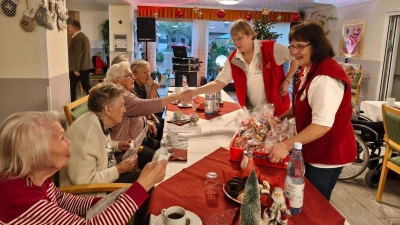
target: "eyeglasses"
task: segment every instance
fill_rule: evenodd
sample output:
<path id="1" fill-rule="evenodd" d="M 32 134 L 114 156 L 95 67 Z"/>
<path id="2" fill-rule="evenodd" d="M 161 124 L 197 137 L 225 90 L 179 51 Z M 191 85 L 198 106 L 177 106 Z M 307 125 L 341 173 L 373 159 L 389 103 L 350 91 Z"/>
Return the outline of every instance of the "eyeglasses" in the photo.
<path id="1" fill-rule="evenodd" d="M 309 44 L 302 46 L 304 45 L 296 46 L 288 46 L 288 48 L 290 52 L 294 52 L 294 50 L 298 50 L 296 51 L 300 52 L 306 47 L 312 44 L 310 42 Z"/>
<path id="2" fill-rule="evenodd" d="M 124 77 L 129 78 L 133 79 L 134 77 L 134 75 L 132 74 L 128 74 L 130 75 L 120 76 L 118 77 L 123 77 L 126 78 Z"/>

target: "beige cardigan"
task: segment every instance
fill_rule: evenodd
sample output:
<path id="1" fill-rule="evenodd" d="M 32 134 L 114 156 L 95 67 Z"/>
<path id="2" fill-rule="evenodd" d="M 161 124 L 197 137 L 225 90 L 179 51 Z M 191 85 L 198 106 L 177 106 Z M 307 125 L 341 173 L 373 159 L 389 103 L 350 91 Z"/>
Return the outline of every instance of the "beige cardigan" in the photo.
<path id="1" fill-rule="evenodd" d="M 60 186 L 66 186 L 76 184 L 103 183 L 110 183 L 115 181 L 119 176 L 116 166 L 108 168 L 108 159 L 106 151 L 106 141 L 111 136 L 105 136 L 100 125 L 98 118 L 94 113 L 88 112 L 77 119 L 68 129 L 65 136 L 71 141 L 71 155 L 70 160 L 66 168 L 62 168 L 60 171 Z M 114 149 L 118 149 L 118 142 L 112 141 Z"/>

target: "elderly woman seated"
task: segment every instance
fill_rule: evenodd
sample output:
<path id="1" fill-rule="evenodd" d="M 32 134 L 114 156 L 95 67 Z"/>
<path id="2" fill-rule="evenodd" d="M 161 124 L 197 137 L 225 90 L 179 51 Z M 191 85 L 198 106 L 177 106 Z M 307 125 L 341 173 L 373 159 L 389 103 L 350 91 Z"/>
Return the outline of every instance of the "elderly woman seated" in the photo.
<path id="1" fill-rule="evenodd" d="M 135 78 L 134 81 L 134 87 L 132 91 L 136 96 L 143 99 L 147 99 L 158 98 L 157 90 L 159 89 L 160 85 L 151 78 L 150 73 L 150 66 L 148 62 L 143 60 L 136 60 L 131 64 L 130 68 Z M 147 118 L 152 121 L 162 125 L 164 124 L 164 119 L 162 118 L 165 108 L 161 111 L 152 115 Z M 158 132 L 156 139 L 158 140 L 162 140 L 162 132 Z M 163 126 L 160 128 L 163 129 Z"/>
<path id="2" fill-rule="evenodd" d="M 125 61 L 120 63 L 112 65 L 109 69 L 106 77 L 107 81 L 118 84 L 125 88 L 124 103 L 126 110 L 123 115 L 122 122 L 113 127 L 111 134 L 111 138 L 114 140 L 119 140 L 136 139 L 148 125 L 150 132 L 154 133 L 158 132 L 153 124 L 145 119 L 147 116 L 153 113 L 161 111 L 163 107 L 172 102 L 181 99 L 181 94 L 177 95 L 170 95 L 163 98 L 151 99 L 140 99 L 131 92 L 133 88 L 133 76 L 129 66 L 130 66 L 128 62 Z M 139 154 L 138 165 L 141 169 L 147 162 L 151 161 L 155 152 L 159 147 L 159 142 L 153 138 L 147 137 L 145 140 L 143 151 Z M 137 143 L 135 144 L 139 145 L 142 143 Z"/>
<path id="3" fill-rule="evenodd" d="M 140 176 L 125 193 L 121 194 L 111 206 L 97 216 L 87 221 L 84 217 L 86 213 L 101 198 L 89 197 L 79 197 L 59 192 L 52 181 L 52 177 L 57 171 L 66 166 L 75 153 L 70 151 L 71 142 L 66 138 L 64 130 L 58 121 L 58 112 L 23 112 L 12 115 L 3 122 L 0 127 L 0 197 L 1 201 L 0 224 L 103 224 L 105 220 L 109 224 L 125 224 L 148 197 L 148 191 L 157 183 L 162 181 L 165 176 L 166 161 L 149 163 L 143 170 Z M 84 170 L 90 164 L 86 163 L 78 169 Z M 95 142 L 104 142 L 98 138 Z M 114 113 L 110 118 L 116 119 Z M 124 109 L 122 104 L 118 110 Z M 100 153 L 103 149 L 97 149 Z"/>

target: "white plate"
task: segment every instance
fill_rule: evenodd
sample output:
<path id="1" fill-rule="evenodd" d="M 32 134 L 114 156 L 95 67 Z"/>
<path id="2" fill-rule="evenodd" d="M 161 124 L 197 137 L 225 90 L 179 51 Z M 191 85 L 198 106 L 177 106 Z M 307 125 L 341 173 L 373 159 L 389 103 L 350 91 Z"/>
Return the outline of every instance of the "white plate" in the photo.
<path id="1" fill-rule="evenodd" d="M 190 225 L 202 225 L 202 222 L 200 218 L 194 213 L 190 211 L 186 210 L 186 212 L 191 221 L 190 220 Z M 164 225 L 162 218 L 161 214 L 160 216 L 159 214 L 156 218 L 154 223 L 152 224 L 155 225 Z"/>
<path id="2" fill-rule="evenodd" d="M 182 103 L 179 103 L 177 106 L 181 108 L 191 108 L 192 106 L 193 105 L 189 103 L 187 106 L 183 106 Z"/>

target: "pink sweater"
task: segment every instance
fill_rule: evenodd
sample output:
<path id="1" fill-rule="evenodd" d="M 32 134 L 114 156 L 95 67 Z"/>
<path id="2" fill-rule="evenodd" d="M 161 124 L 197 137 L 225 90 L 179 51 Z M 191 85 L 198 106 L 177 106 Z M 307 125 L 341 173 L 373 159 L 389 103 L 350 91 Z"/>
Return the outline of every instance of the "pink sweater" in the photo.
<path id="1" fill-rule="evenodd" d="M 135 182 L 127 191 L 118 198 L 114 204 L 97 216 L 89 220 L 86 220 L 80 216 L 85 216 L 87 210 L 101 198 L 87 197 L 79 197 L 58 191 L 50 177 L 44 182 L 42 186 L 36 186 L 28 179 L 18 178 L 20 179 L 7 180 L 0 182 L 0 224 L 6 223 L 13 224 L 126 224 L 135 212 L 143 203 L 148 196 L 146 190 L 139 184 Z"/>
<path id="2" fill-rule="evenodd" d="M 122 118 L 122 122 L 116 125 L 112 128 L 111 135 L 111 140 L 119 141 L 126 140 L 130 138 L 134 139 L 140 134 L 143 129 L 145 125 L 145 118 L 142 116 L 148 116 L 154 113 L 159 112 L 163 110 L 162 101 L 160 98 L 155 99 L 141 99 L 128 91 L 124 96 L 124 103 L 126 110 Z"/>

